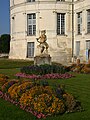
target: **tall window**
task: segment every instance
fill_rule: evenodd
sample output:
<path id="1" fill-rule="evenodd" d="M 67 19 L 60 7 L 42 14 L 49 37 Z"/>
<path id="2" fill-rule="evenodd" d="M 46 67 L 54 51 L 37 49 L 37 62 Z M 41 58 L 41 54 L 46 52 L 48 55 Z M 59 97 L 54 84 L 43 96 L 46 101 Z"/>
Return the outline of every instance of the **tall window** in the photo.
<path id="1" fill-rule="evenodd" d="M 35 2 L 35 0 L 27 0 L 27 2 Z"/>
<path id="2" fill-rule="evenodd" d="M 87 10 L 87 33 L 90 33 L 90 10 Z"/>
<path id="3" fill-rule="evenodd" d="M 34 13 L 32 14 L 28 14 L 27 17 L 27 25 L 28 23 L 27 27 L 27 31 L 28 35 L 35 35 L 36 33 L 36 14 Z"/>
<path id="4" fill-rule="evenodd" d="M 90 40 L 87 40 L 86 43 L 86 58 L 87 60 L 90 59 Z"/>
<path id="5" fill-rule="evenodd" d="M 65 13 L 57 13 L 57 32 L 58 36 L 60 34 L 62 34 L 60 35 L 65 34 Z"/>
<path id="6" fill-rule="evenodd" d="M 86 49 L 90 49 L 90 40 L 87 40 L 86 43 Z"/>
<path id="7" fill-rule="evenodd" d="M 78 34 L 81 34 L 82 30 L 82 12 L 78 12 L 80 13 L 77 13 L 77 29 L 78 31 L 77 30 Z"/>
<path id="8" fill-rule="evenodd" d="M 14 34 L 15 30 L 15 17 L 13 15 L 12 20 L 12 26 L 11 24 L 12 28 L 12 34 Z"/>
<path id="9" fill-rule="evenodd" d="M 13 6 L 14 6 L 14 0 L 10 0 L 10 5 Z"/>
<path id="10" fill-rule="evenodd" d="M 34 42 L 28 42 L 27 45 L 27 57 L 29 57 L 27 58 L 34 57 Z"/>
<path id="11" fill-rule="evenodd" d="M 12 5 L 14 5 L 14 0 L 12 0 Z"/>
<path id="12" fill-rule="evenodd" d="M 76 41 L 76 56 L 79 56 L 80 50 L 80 41 Z"/>

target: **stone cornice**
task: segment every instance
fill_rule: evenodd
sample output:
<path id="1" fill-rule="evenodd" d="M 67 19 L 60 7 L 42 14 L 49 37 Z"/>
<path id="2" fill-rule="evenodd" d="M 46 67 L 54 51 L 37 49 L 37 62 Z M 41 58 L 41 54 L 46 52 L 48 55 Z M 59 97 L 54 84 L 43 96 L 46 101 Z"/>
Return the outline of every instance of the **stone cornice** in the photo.
<path id="1" fill-rule="evenodd" d="M 74 2 L 74 4 L 81 3 L 79 2 L 84 2 L 86 0 L 78 0 Z"/>
<path id="2" fill-rule="evenodd" d="M 65 5 L 69 4 L 68 5 L 72 4 L 72 2 L 66 1 L 65 2 L 61 1 L 38 1 L 34 2 L 26 2 L 18 4 L 15 5 L 10 7 L 10 11 L 11 10 L 16 7 L 29 5 L 33 5 L 44 4 L 67 4 Z"/>

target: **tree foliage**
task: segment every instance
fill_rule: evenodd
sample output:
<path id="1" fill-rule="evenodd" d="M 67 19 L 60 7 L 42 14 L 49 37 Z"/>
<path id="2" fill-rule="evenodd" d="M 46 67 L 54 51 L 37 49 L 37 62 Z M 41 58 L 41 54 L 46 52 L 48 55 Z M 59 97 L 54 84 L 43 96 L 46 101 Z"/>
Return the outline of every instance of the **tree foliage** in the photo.
<path id="1" fill-rule="evenodd" d="M 0 41 L 0 53 L 9 53 L 10 47 L 10 35 L 8 34 L 3 34 L 2 36 L 1 34 Z"/>

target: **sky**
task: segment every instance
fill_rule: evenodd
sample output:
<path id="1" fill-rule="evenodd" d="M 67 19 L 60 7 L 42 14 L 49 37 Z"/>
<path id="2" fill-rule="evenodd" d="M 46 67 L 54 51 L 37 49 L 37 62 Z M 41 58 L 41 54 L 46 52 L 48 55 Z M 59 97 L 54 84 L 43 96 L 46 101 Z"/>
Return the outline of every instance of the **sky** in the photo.
<path id="1" fill-rule="evenodd" d="M 10 27 L 9 20 L 10 22 L 9 13 L 9 9 L 10 11 L 9 6 L 9 0 L 0 0 L 0 35 L 5 34 L 9 34 L 10 32 Z"/>

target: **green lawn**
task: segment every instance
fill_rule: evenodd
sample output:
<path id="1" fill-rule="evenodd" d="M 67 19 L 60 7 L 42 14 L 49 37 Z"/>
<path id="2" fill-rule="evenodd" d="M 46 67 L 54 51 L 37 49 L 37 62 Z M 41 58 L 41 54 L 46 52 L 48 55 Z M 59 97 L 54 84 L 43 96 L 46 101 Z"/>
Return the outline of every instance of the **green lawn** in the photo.
<path id="1" fill-rule="evenodd" d="M 54 87 L 55 85 L 60 84 L 65 84 L 66 91 L 68 91 L 68 92 L 73 94 L 77 99 L 81 101 L 82 105 L 85 110 L 86 111 L 80 112 L 70 113 L 66 114 L 65 112 L 65 114 L 52 117 L 49 117 L 45 119 L 48 120 L 90 120 L 90 75 L 88 74 L 89 75 L 79 74 L 75 74 L 76 77 L 69 79 L 59 80 L 61 79 L 57 80 L 48 80 L 49 84 Z M 34 120 L 38 119 L 33 116 L 33 115 L 22 110 L 18 107 L 8 102 L 3 100 L 4 99 L 0 99 L 0 120 Z M 4 60 L 0 60 L 0 73 L 6 74 L 10 76 L 12 79 L 14 75 L 14 74 L 18 72 L 19 72 L 21 66 L 29 65 L 32 63 L 28 61 L 14 61 L 14 62 L 11 60 L 6 60 L 2 59 Z M 8 68 L 9 65 L 9 70 Z"/>
<path id="2" fill-rule="evenodd" d="M 0 57 L 0 69 L 8 69 L 19 68 L 23 66 L 24 66 L 28 65 L 26 66 L 33 64 L 33 61 L 26 60 L 28 61 L 24 60 L 15 60 L 5 59 L 1 59 Z"/>

